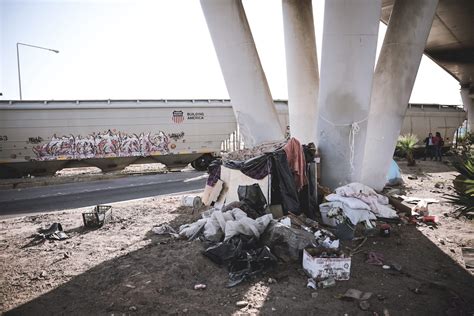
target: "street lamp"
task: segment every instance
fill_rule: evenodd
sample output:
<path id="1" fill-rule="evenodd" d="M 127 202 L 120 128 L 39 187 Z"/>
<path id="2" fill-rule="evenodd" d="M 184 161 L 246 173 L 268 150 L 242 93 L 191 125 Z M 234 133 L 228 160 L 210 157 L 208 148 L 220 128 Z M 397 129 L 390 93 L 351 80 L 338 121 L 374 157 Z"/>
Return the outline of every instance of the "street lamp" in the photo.
<path id="1" fill-rule="evenodd" d="M 18 74 L 19 86 L 19 90 L 20 100 L 22 100 L 21 80 L 20 69 L 20 64 L 19 45 L 21 45 L 36 48 L 50 51 L 55 53 L 59 53 L 59 51 L 54 49 L 47 48 L 33 45 L 22 43 L 17 42 L 16 46 L 17 52 L 17 58 Z"/>

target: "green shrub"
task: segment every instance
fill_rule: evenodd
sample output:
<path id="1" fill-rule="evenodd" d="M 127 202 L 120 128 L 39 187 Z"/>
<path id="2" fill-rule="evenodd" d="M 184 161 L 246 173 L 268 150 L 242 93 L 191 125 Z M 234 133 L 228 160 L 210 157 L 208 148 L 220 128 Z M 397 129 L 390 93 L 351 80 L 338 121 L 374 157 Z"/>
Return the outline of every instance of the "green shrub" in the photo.
<path id="1" fill-rule="evenodd" d="M 463 160 L 458 161 L 453 164 L 460 174 L 454 181 L 455 195 L 447 195 L 447 199 L 452 203 L 459 207 L 455 210 L 459 213 L 457 215 L 458 217 L 463 215 L 468 216 L 472 216 L 472 212 L 474 212 L 474 158 L 466 158 Z"/>
<path id="2" fill-rule="evenodd" d="M 407 135 L 403 135 L 399 136 L 397 143 L 397 150 L 403 155 L 407 158 L 408 164 L 410 166 L 412 166 L 416 164 L 416 162 L 414 158 L 414 152 L 415 146 L 418 142 L 419 140 L 416 135 L 410 134 L 405 134 Z"/>

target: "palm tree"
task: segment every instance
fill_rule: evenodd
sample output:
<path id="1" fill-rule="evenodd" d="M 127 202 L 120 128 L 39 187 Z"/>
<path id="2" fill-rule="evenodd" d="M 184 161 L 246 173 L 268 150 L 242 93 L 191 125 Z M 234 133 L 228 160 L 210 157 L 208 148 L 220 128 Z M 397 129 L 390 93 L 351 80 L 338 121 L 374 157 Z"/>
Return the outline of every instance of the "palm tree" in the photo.
<path id="1" fill-rule="evenodd" d="M 416 135 L 411 134 L 407 134 L 399 137 L 397 143 L 397 148 L 400 152 L 406 156 L 408 162 L 408 166 L 413 166 L 417 163 L 416 162 L 414 158 L 414 152 L 415 146 L 418 142 L 419 141 Z"/>
<path id="2" fill-rule="evenodd" d="M 454 181 L 455 195 L 447 195 L 447 198 L 450 202 L 459 206 L 457 209 L 458 214 L 457 216 L 465 215 L 466 217 L 472 216 L 472 212 L 474 212 L 474 157 L 466 157 L 464 161 L 454 163 L 455 168 L 461 173 Z"/>

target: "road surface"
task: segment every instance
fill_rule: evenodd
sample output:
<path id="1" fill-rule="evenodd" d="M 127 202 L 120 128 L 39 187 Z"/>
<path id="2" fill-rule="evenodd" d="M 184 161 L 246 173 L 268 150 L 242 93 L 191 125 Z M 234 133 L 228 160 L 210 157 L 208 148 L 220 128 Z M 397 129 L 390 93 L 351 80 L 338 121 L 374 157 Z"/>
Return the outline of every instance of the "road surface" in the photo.
<path id="1" fill-rule="evenodd" d="M 69 209 L 129 200 L 174 193 L 204 189 L 207 174 L 203 172 L 189 171 L 191 172 L 175 172 L 162 174 L 139 176 L 107 180 L 102 180 L 90 182 L 82 182 L 31 188 L 4 190 L 0 190 L 0 217 L 4 218 L 19 215 L 42 212 Z"/>

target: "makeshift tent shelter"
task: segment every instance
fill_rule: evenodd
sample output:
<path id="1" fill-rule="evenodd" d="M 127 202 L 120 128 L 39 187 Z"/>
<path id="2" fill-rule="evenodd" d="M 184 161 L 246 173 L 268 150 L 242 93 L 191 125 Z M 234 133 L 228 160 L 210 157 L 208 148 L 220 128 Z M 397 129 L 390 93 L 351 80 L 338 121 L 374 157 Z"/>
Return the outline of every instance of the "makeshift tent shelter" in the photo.
<path id="1" fill-rule="evenodd" d="M 263 146 L 259 150 L 254 148 L 252 153 L 241 154 L 249 159 L 240 160 L 226 158 L 214 161 L 209 168 L 209 176 L 203 198 L 203 202 L 207 205 L 211 205 L 214 201 L 218 207 L 237 201 L 242 200 L 242 194 L 239 198 L 239 187 L 258 184 L 270 209 L 274 206 L 280 206 L 284 214 L 292 213 L 297 215 L 303 213 L 308 217 L 314 219 L 317 208 L 316 159 L 316 151 L 314 144 L 302 145 L 296 138 L 292 138 L 287 141 L 269 144 L 271 146 Z"/>

